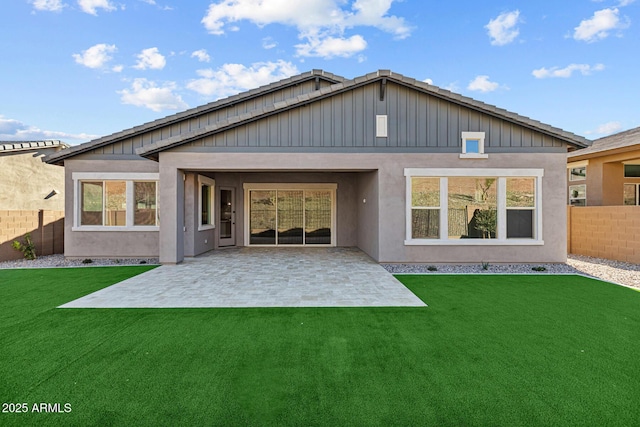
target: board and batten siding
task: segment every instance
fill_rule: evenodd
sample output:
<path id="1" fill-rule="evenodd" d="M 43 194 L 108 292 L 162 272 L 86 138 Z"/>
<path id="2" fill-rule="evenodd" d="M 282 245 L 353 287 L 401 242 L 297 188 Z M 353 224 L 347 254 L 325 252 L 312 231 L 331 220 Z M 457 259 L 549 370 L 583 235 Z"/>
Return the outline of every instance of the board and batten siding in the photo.
<path id="1" fill-rule="evenodd" d="M 250 112 L 257 109 L 261 109 L 274 103 L 279 102 L 315 91 L 316 81 L 305 81 L 298 84 L 273 91 L 257 97 L 219 108 L 213 111 L 150 131 L 92 150 L 89 154 L 126 155 L 134 155 L 137 148 L 171 137 L 196 130 L 213 124 L 220 120 Z M 319 85 L 321 89 L 330 86 L 331 83 L 323 79 L 319 79 Z"/>
<path id="2" fill-rule="evenodd" d="M 485 148 L 486 152 L 523 151 L 535 151 L 535 147 L 563 149 L 565 143 L 555 138 L 496 117 L 423 93 L 392 83 L 388 83 L 384 100 L 380 101 L 380 83 L 365 86 L 269 116 L 232 129 L 202 138 L 179 147 L 178 151 L 199 151 L 218 148 L 246 150 L 253 147 L 267 149 L 271 147 L 286 148 L 356 148 L 412 149 L 431 148 L 434 152 L 457 151 L 461 146 L 461 132 L 466 131 L 482 131 L 486 132 Z M 375 125 L 376 115 L 388 115 L 388 137 L 377 139 Z"/>
<path id="3" fill-rule="evenodd" d="M 256 149 L 323 149 L 355 149 L 397 151 L 425 150 L 436 152 L 457 152 L 461 146 L 461 132 L 466 131 L 481 131 L 486 133 L 485 152 L 533 151 L 545 149 L 564 150 L 565 143 L 556 138 L 511 122 L 393 82 L 387 82 L 384 99 L 380 100 L 380 81 L 355 88 L 263 117 L 242 125 L 201 138 L 173 149 L 180 151 L 252 151 Z M 93 154 L 134 154 L 136 148 L 212 124 L 219 120 L 248 112 L 312 89 L 315 82 L 306 83 L 216 111 L 94 150 Z M 388 115 L 388 137 L 376 138 L 376 115 Z"/>

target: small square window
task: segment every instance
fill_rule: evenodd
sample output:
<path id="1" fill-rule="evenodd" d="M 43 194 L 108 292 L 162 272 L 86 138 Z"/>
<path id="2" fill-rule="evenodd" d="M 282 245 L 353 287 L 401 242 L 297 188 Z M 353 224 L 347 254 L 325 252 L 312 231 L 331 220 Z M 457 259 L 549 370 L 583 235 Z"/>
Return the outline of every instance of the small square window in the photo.
<path id="1" fill-rule="evenodd" d="M 485 132 L 462 132 L 462 153 L 459 158 L 468 158 L 473 159 L 488 158 L 488 155 L 484 153 Z"/>
<path id="2" fill-rule="evenodd" d="M 586 180 L 586 166 L 584 166 L 580 167 L 570 168 L 569 180 L 572 181 Z"/>

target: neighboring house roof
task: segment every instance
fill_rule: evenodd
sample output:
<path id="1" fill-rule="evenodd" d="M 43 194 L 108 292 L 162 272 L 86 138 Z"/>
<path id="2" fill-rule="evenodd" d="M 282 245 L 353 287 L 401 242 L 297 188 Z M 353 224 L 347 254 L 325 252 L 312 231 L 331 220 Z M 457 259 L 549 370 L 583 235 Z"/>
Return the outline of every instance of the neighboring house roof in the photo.
<path id="1" fill-rule="evenodd" d="M 632 129 L 595 140 L 590 147 L 569 153 L 568 158 L 574 160 L 577 158 L 589 158 L 609 154 L 604 152 L 625 152 L 629 151 L 640 150 L 640 126 Z"/>
<path id="2" fill-rule="evenodd" d="M 314 69 L 314 70 L 297 75 L 266 85 L 225 98 L 175 114 L 128 129 L 108 135 L 68 149 L 62 152 L 49 156 L 44 160 L 50 163 L 61 163 L 63 160 L 130 137 L 164 127 L 179 122 L 206 114 L 216 110 L 221 109 L 240 102 L 249 100 L 281 89 L 308 81 L 317 81 L 322 80 L 331 84 L 345 81 L 345 78 L 322 70 Z"/>
<path id="3" fill-rule="evenodd" d="M 62 149 L 70 147 L 69 145 L 61 141 L 57 140 L 44 140 L 42 141 L 0 141 L 0 153 L 34 150 L 45 148 L 58 148 Z"/>
<path id="4" fill-rule="evenodd" d="M 117 141 L 199 115 L 215 109 L 224 108 L 239 101 L 290 85 L 292 81 L 299 81 L 320 77 L 334 80 L 335 84 L 318 90 L 291 98 L 235 116 L 220 120 L 210 125 L 145 145 L 135 150 L 138 155 L 149 158 L 155 158 L 159 152 L 220 132 L 285 111 L 330 97 L 366 85 L 378 82 L 384 84 L 389 81 L 482 113 L 504 120 L 561 140 L 572 146 L 580 148 L 590 146 L 590 141 L 583 137 L 477 100 L 386 70 L 382 70 L 349 80 L 334 75 L 320 70 L 314 70 L 309 72 L 199 107 L 80 145 L 49 156 L 45 160 L 50 163 L 61 163 L 68 158 Z"/>

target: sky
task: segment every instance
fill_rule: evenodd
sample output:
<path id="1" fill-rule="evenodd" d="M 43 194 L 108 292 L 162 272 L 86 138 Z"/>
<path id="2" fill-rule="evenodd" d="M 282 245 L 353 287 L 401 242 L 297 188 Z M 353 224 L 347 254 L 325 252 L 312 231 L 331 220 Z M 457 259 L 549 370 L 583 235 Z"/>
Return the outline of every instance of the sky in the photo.
<path id="1" fill-rule="evenodd" d="M 0 141 L 56 139 L 75 145 L 313 69 L 321 69 L 351 79 L 383 68 L 429 83 L 592 139 L 639 126 L 640 0 L 539 0 L 535 1 L 493 0 L 478 1 L 384 0 L 4 0 L 0 8 Z"/>

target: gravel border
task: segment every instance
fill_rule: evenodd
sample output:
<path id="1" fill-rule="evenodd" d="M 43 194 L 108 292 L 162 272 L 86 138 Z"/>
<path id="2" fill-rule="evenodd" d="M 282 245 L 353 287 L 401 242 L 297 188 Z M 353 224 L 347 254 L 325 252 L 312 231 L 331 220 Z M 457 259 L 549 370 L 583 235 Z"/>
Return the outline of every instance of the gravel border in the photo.
<path id="1" fill-rule="evenodd" d="M 135 265 L 146 264 L 155 265 L 159 264 L 158 258 L 134 258 L 112 259 L 91 259 L 91 263 L 84 263 L 82 259 L 66 259 L 62 254 L 57 255 L 41 256 L 34 260 L 30 261 L 25 259 L 10 261 L 0 262 L 0 269 L 17 268 L 43 268 L 66 267 L 80 267 L 103 266 L 114 266 Z"/>
<path id="2" fill-rule="evenodd" d="M 452 265 L 448 264 L 381 264 L 386 270 L 394 274 L 577 274 L 584 275 L 624 286 L 640 289 L 640 265 L 617 261 L 570 254 L 566 263 L 552 264 L 488 264 L 485 269 L 482 264 Z M 533 267 L 541 267 L 540 271 L 533 271 Z"/>
<path id="3" fill-rule="evenodd" d="M 381 264 L 381 266 L 391 273 L 396 274 L 517 274 L 580 274 L 638 289 L 640 289 L 640 264 L 635 264 L 617 261 L 570 254 L 566 263 L 554 264 L 488 264 L 485 270 L 481 264 L 461 265 L 437 264 Z M 74 260 L 65 259 L 63 255 L 41 256 L 34 261 L 21 260 L 0 262 L 0 269 L 15 268 L 87 267 L 94 266 L 115 266 L 147 264 L 152 265 L 160 264 L 158 258 L 92 259 L 91 263 L 85 263 L 79 259 Z M 543 271 L 533 271 L 532 267 L 544 267 Z M 435 267 L 434 272 L 428 269 Z"/>

